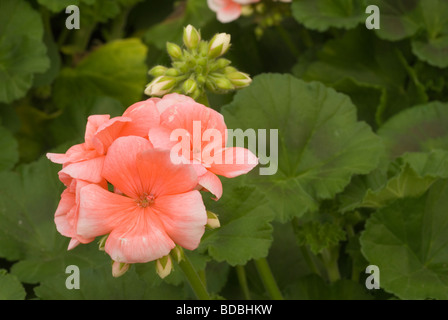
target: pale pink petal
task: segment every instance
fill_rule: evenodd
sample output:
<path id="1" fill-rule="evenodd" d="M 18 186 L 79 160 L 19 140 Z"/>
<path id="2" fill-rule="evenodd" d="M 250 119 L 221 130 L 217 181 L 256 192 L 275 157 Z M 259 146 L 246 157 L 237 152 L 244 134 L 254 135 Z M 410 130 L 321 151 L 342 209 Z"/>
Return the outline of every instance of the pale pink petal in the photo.
<path id="1" fill-rule="evenodd" d="M 182 103 L 195 103 L 195 100 L 190 97 L 176 93 L 172 93 L 166 95 L 161 99 L 157 102 L 157 108 L 160 114 L 161 114 L 168 108 L 174 105 Z"/>
<path id="2" fill-rule="evenodd" d="M 116 228 L 111 232 L 106 241 L 105 250 L 111 257 L 114 261 L 126 263 L 144 263 L 155 260 L 167 255 L 175 246 L 175 244 L 165 231 L 163 226 L 155 214 L 149 208 L 133 211 L 127 221 Z"/>
<path id="3" fill-rule="evenodd" d="M 245 174 L 252 170 L 258 163 L 258 158 L 249 150 L 244 148 L 236 147 L 231 148 L 227 148 L 223 149 L 216 154 L 216 161 L 211 164 L 210 171 L 214 173 L 228 178 L 232 178 L 240 175 Z"/>
<path id="4" fill-rule="evenodd" d="M 156 106 L 156 101 L 153 99 L 148 99 L 148 100 L 136 103 L 128 108 L 122 116 L 132 119 L 132 121 L 126 124 L 120 134 L 122 136 L 134 135 L 136 136 L 147 137 L 149 129 L 155 127 L 159 125 L 160 118 L 158 110 Z"/>
<path id="5" fill-rule="evenodd" d="M 202 141 L 205 132 L 213 132 L 214 135 L 220 135 L 223 147 L 225 146 L 227 139 L 227 128 L 225 124 L 223 116 L 219 112 L 200 104 L 193 102 L 182 102 L 168 107 L 161 115 L 161 125 L 172 132 L 175 130 L 183 129 L 190 135 L 193 148 L 197 141 L 201 145 L 207 145 L 209 141 Z"/>
<path id="6" fill-rule="evenodd" d="M 137 198 L 145 192 L 147 192 L 142 183 L 137 166 L 137 155 L 143 151 L 150 149 L 152 149 L 152 145 L 148 140 L 141 137 L 133 136 L 119 137 L 110 147 L 104 163 L 103 177 L 122 192 L 128 196 L 135 198 Z"/>
<path id="7" fill-rule="evenodd" d="M 99 127 L 93 138 L 92 142 L 94 146 L 98 153 L 102 155 L 106 154 L 109 147 L 118 137 L 120 137 L 122 131 L 124 127 L 127 123 L 132 121 L 132 119 L 127 117 L 115 117 L 104 123 Z"/>
<path id="8" fill-rule="evenodd" d="M 238 3 L 242 5 L 247 5 L 260 2 L 260 0 L 233 0 L 233 2 Z"/>
<path id="9" fill-rule="evenodd" d="M 151 208 L 156 212 L 169 236 L 175 243 L 189 250 L 193 250 L 197 248 L 204 233 L 207 220 L 207 216 L 205 207 L 203 203 L 202 197 L 199 191 L 192 191 L 182 194 L 165 196 L 161 196 L 156 199 L 154 204 Z"/>
<path id="10" fill-rule="evenodd" d="M 61 199 L 55 213 L 54 221 L 55 221 L 57 231 L 61 234 L 68 237 L 73 237 L 73 226 L 67 218 L 68 214 L 72 208 L 76 206 L 76 198 L 75 193 L 71 192 L 69 188 L 66 188 L 61 195 Z"/>
<path id="11" fill-rule="evenodd" d="M 222 183 L 220 179 L 213 173 L 209 171 L 206 172 L 206 173 L 199 177 L 198 184 L 208 191 L 212 193 L 215 197 L 214 201 L 215 200 L 217 200 L 221 198 L 223 191 Z"/>
<path id="12" fill-rule="evenodd" d="M 217 18 L 220 22 L 224 23 L 228 23 L 233 21 L 239 18 L 241 14 L 241 5 L 237 3 L 230 3 L 225 7 L 217 11 Z"/>
<path id="13" fill-rule="evenodd" d="M 207 0 L 208 5 L 211 10 L 216 12 L 227 5 L 227 3 L 231 2 L 231 0 Z"/>
<path id="14" fill-rule="evenodd" d="M 148 194 L 150 194 L 156 197 L 164 195 L 172 195 L 187 192 L 193 190 L 196 186 L 198 181 L 196 173 L 194 169 L 191 165 L 183 164 L 173 164 L 171 160 L 170 151 L 168 150 L 156 149 L 151 149 L 141 153 L 138 158 L 137 164 L 139 175 L 141 182 L 144 186 L 143 189 Z"/>
<path id="15" fill-rule="evenodd" d="M 94 184 L 83 187 L 80 191 L 80 200 L 77 227 L 77 232 L 81 237 L 90 238 L 108 234 L 115 228 L 127 222 L 140 208 L 134 199 L 113 193 Z"/>
<path id="16" fill-rule="evenodd" d="M 84 161 L 69 164 L 63 168 L 59 173 L 64 174 L 76 179 L 79 179 L 94 183 L 99 183 L 103 181 L 102 173 L 105 159 L 104 155 L 96 158 Z"/>
<path id="17" fill-rule="evenodd" d="M 85 134 L 85 142 L 86 146 L 89 150 L 94 148 L 93 143 L 93 139 L 95 134 L 101 126 L 105 123 L 110 120 L 110 115 L 93 115 L 88 117 Z"/>
<path id="18" fill-rule="evenodd" d="M 52 153 L 47 153 L 46 156 L 51 162 L 59 164 L 62 164 L 68 161 L 66 154 Z"/>
<path id="19" fill-rule="evenodd" d="M 153 144 L 154 148 L 169 149 L 170 149 L 178 143 L 177 141 L 171 141 L 170 136 L 171 138 L 172 131 L 169 129 L 164 127 L 158 126 L 159 127 L 151 128 L 149 131 L 148 137 L 152 144 Z"/>
<path id="20" fill-rule="evenodd" d="M 81 242 L 79 240 L 72 238 L 69 243 L 67 250 L 71 250 L 78 246 Z"/>

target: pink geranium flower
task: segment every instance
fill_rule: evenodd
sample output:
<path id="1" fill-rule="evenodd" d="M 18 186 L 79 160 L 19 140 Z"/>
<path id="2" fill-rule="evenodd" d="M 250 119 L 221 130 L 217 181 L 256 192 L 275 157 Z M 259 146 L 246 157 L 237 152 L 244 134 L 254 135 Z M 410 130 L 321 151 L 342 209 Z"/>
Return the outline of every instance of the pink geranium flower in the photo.
<path id="1" fill-rule="evenodd" d="M 166 106 L 160 116 L 160 126 L 149 130 L 149 138 L 154 147 L 173 150 L 178 142 L 176 132 L 182 135 L 182 139 L 188 139 L 186 146 L 188 157 L 182 152 L 187 161 L 193 165 L 199 177 L 198 184 L 210 192 L 218 199 L 222 196 L 222 184 L 217 175 L 232 178 L 246 173 L 253 169 L 258 163 L 257 157 L 248 149 L 236 147 L 226 147 L 227 139 L 227 128 L 222 115 L 214 110 L 198 103 L 191 99 L 181 99 L 176 95 L 167 95 L 167 100 L 172 102 L 170 106 Z M 164 97 L 159 104 L 166 98 Z"/>
<path id="2" fill-rule="evenodd" d="M 142 263 L 158 259 L 167 255 L 177 244 L 187 249 L 193 250 L 197 247 L 204 232 L 207 221 L 207 216 L 201 195 L 195 188 L 198 182 L 195 170 L 189 165 L 176 165 L 171 162 L 170 152 L 166 150 L 154 149 L 149 141 L 138 136 L 119 137 L 109 148 L 104 164 L 103 175 L 105 179 L 121 192 L 113 193 L 95 184 L 84 186 L 80 191 L 80 201 L 77 231 L 81 237 L 88 239 L 108 234 L 104 249 L 114 261 L 124 263 Z"/>
<path id="3" fill-rule="evenodd" d="M 227 23 L 235 20 L 239 18 L 241 14 L 242 5 L 247 5 L 261 1 L 259 0 L 207 0 L 210 9 L 217 13 L 217 19 L 223 23 Z"/>
<path id="4" fill-rule="evenodd" d="M 155 105 L 157 99 L 150 99 L 133 105 L 120 117 L 110 118 L 110 115 L 93 115 L 88 118 L 85 134 L 85 142 L 71 147 L 65 154 L 47 153 L 47 156 L 52 162 L 64 165 L 61 172 L 73 178 L 95 183 L 100 183 L 103 179 L 101 175 L 104 162 L 105 156 L 109 147 L 116 138 L 129 135 L 146 136 L 150 127 L 159 125 L 159 114 Z"/>
<path id="5" fill-rule="evenodd" d="M 62 173 L 60 176 L 61 180 L 68 186 L 61 195 L 61 199 L 55 213 L 54 220 L 59 233 L 67 237 L 71 238 L 68 248 L 69 251 L 81 243 L 87 243 L 92 242 L 95 238 L 86 238 L 79 235 L 77 231 L 78 216 L 80 200 L 80 190 L 91 183 L 82 180 L 74 179 Z M 107 182 L 104 180 L 97 185 L 102 188 L 107 189 Z"/>

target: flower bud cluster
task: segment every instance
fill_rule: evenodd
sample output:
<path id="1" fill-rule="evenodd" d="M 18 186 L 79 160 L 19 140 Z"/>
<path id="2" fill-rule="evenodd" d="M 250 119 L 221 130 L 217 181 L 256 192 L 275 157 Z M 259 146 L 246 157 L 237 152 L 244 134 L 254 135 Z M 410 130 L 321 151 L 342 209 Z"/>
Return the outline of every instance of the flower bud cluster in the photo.
<path id="1" fill-rule="evenodd" d="M 222 57 L 228 52 L 231 45 L 231 35 L 224 33 L 218 33 L 209 41 L 202 40 L 200 32 L 190 24 L 184 28 L 183 37 L 183 48 L 174 43 L 168 42 L 166 47 L 172 62 L 172 67 L 167 67 L 159 65 L 152 68 L 148 73 L 155 78 L 146 86 L 145 94 L 152 96 L 163 96 L 168 93 L 173 92 L 184 94 L 196 99 L 203 95 L 206 90 L 215 93 L 225 93 L 248 86 L 252 80 L 248 74 L 239 71 L 235 68 L 231 66 L 231 61 Z"/>

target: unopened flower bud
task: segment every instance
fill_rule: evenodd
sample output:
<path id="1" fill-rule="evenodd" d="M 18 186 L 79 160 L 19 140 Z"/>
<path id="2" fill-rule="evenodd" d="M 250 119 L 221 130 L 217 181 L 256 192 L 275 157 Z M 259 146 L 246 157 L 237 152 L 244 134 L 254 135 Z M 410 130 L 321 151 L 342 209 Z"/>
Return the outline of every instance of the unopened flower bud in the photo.
<path id="1" fill-rule="evenodd" d="M 154 77 L 157 77 L 165 75 L 165 72 L 169 69 L 163 66 L 159 65 L 154 67 L 150 70 L 149 70 L 148 74 Z"/>
<path id="2" fill-rule="evenodd" d="M 234 88 L 243 88 L 248 86 L 251 84 L 252 80 L 248 74 L 242 72 L 236 71 L 237 72 L 226 73 L 227 78 L 229 79 L 231 83 L 236 87 Z"/>
<path id="3" fill-rule="evenodd" d="M 220 90 L 227 91 L 236 89 L 235 88 L 235 87 L 229 79 L 222 77 L 218 78 L 217 77 L 214 81 L 216 85 L 216 87 Z"/>
<path id="4" fill-rule="evenodd" d="M 179 70 L 178 70 L 174 68 L 171 68 L 167 69 L 165 74 L 166 76 L 175 77 L 180 75 L 180 74 Z"/>
<path id="5" fill-rule="evenodd" d="M 156 261 L 156 271 L 157 273 L 162 279 L 169 275 L 171 272 L 173 267 L 172 262 L 170 255 L 168 255 L 161 258 Z"/>
<path id="6" fill-rule="evenodd" d="M 199 44 L 201 40 L 201 36 L 198 30 L 191 25 L 188 25 L 188 26 L 184 28 L 183 37 L 183 41 L 186 47 L 190 49 L 192 49 L 196 48 Z"/>
<path id="7" fill-rule="evenodd" d="M 221 56 L 227 52 L 230 46 L 230 42 L 231 38 L 230 34 L 222 33 L 220 33 L 215 35 L 212 39 L 209 44 L 208 56 L 211 58 L 216 58 L 220 56 Z"/>
<path id="8" fill-rule="evenodd" d="M 177 263 L 178 263 L 185 259 L 184 253 L 182 247 L 181 247 L 177 245 L 171 250 L 170 255 Z"/>
<path id="9" fill-rule="evenodd" d="M 185 81 L 182 86 L 183 91 L 186 95 L 190 95 L 194 92 L 195 92 L 198 87 L 197 82 L 193 79 L 190 78 Z"/>
<path id="10" fill-rule="evenodd" d="M 243 16 L 247 16 L 245 17 L 252 15 L 254 12 L 254 10 L 252 6 L 248 5 L 244 5 L 242 6 L 241 7 L 241 15 Z"/>
<path id="11" fill-rule="evenodd" d="M 216 214 L 210 211 L 207 211 L 207 222 L 206 227 L 208 227 L 212 229 L 215 229 L 220 227 L 220 223 L 218 218 Z"/>
<path id="12" fill-rule="evenodd" d="M 101 239 L 100 239 L 98 243 L 98 247 L 100 251 L 105 251 L 105 244 L 108 237 L 108 235 L 103 236 Z"/>
<path id="13" fill-rule="evenodd" d="M 169 92 L 175 86 L 176 82 L 177 82 L 175 78 L 166 76 L 162 76 L 153 80 L 146 88 L 144 92 L 148 95 L 151 96 L 162 96 Z"/>
<path id="14" fill-rule="evenodd" d="M 112 273 L 113 277 L 119 277 L 126 273 L 129 270 L 130 264 L 114 261 L 113 260 L 112 269 Z"/>
<path id="15" fill-rule="evenodd" d="M 168 54 L 170 55 L 173 60 L 179 60 L 182 56 L 182 49 L 176 44 L 169 42 L 167 42 L 166 46 Z"/>

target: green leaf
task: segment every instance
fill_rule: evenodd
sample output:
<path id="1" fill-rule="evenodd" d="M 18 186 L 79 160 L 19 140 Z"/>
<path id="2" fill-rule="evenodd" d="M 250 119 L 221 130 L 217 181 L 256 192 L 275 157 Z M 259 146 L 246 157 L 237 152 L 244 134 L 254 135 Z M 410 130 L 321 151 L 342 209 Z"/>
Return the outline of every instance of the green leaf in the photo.
<path id="1" fill-rule="evenodd" d="M 0 300 L 24 300 L 26 295 L 25 290 L 20 282 L 16 277 L 12 275 L 7 273 L 5 269 L 0 269 Z"/>
<path id="2" fill-rule="evenodd" d="M 311 221 L 302 224 L 295 229 L 295 231 L 299 247 L 309 245 L 311 250 L 315 255 L 321 253 L 324 249 L 332 247 L 339 244 L 340 241 L 344 241 L 346 238 L 346 234 L 342 228 L 338 225 L 333 223 L 323 223 L 316 221 Z"/>
<path id="3" fill-rule="evenodd" d="M 353 210 L 360 207 L 379 208 L 383 207 L 396 200 L 408 197 L 419 197 L 424 193 L 438 180 L 448 178 L 448 152 L 443 150 L 433 150 L 435 151 L 424 153 L 407 153 L 389 165 L 389 170 L 382 172 L 379 170 L 365 177 L 358 177 L 344 192 L 340 197 L 342 205 L 341 208 L 342 212 Z"/>
<path id="4" fill-rule="evenodd" d="M 328 285 L 323 279 L 316 275 L 310 275 L 300 279 L 296 282 L 290 285 L 286 290 L 286 298 L 292 300 L 371 300 L 374 298 L 358 283 L 344 279 Z"/>
<path id="5" fill-rule="evenodd" d="M 383 138 L 389 159 L 393 159 L 407 152 L 419 152 L 430 151 L 434 149 L 443 149 L 448 150 L 448 103 L 435 102 L 430 103 L 414 107 L 399 113 L 388 121 L 378 130 L 378 134 Z"/>
<path id="6" fill-rule="evenodd" d="M 4 102 L 9 103 L 24 96 L 31 87 L 33 83 L 34 74 L 44 72 L 49 68 L 50 62 L 46 54 L 46 47 L 42 40 L 43 38 L 44 30 L 41 18 L 37 12 L 24 0 L 5 0 L 0 3 L 0 38 L 0 84 L 0 102 Z"/>
<path id="7" fill-rule="evenodd" d="M 181 44 L 182 42 L 183 28 L 190 24 L 199 29 L 206 25 L 206 23 L 214 18 L 214 12 L 210 10 L 206 2 L 202 0 L 189 0 L 187 1 L 183 1 L 178 3 L 173 13 L 164 21 L 152 27 L 145 33 L 144 38 L 145 43 L 150 43 L 155 45 L 158 49 L 165 50 L 166 42 L 171 42 Z"/>
<path id="8" fill-rule="evenodd" d="M 364 0 L 295 0 L 292 5 L 292 13 L 295 19 L 306 27 L 310 29 L 321 31 L 325 31 L 332 27 L 338 28 L 351 29 L 356 27 L 360 23 L 364 21 L 367 17 L 365 10 L 366 6 Z"/>
<path id="9" fill-rule="evenodd" d="M 147 69 L 145 62 L 147 48 L 137 39 L 129 38 L 131 39 L 119 40 L 108 43 L 93 52 L 78 64 L 76 68 L 63 68 L 60 75 L 55 81 L 54 94 L 53 98 L 56 105 L 62 108 L 65 107 L 75 99 L 81 97 L 108 96 L 118 100 L 126 107 L 142 99 L 144 88 L 147 81 L 146 74 Z"/>
<path id="10" fill-rule="evenodd" d="M 0 256 L 10 260 L 17 260 L 29 257 L 43 257 L 47 252 L 66 247 L 67 243 L 61 242 L 61 238 L 57 237 L 54 222 L 54 213 L 60 197 L 62 186 L 57 177 L 57 167 L 52 165 L 45 157 L 38 162 L 18 168 L 17 172 L 0 172 Z"/>
<path id="11" fill-rule="evenodd" d="M 448 300 L 448 235 L 446 231 L 448 224 L 448 218 L 446 211 L 448 204 L 448 182 L 443 180 L 432 186 L 428 192 L 419 198 L 410 198 L 396 201 L 391 205 L 379 210 L 370 217 L 366 224 L 366 228 L 361 237 L 362 252 L 370 264 L 377 265 L 381 273 L 380 282 L 381 288 L 396 295 L 402 299 L 411 300 L 432 298 Z"/>
<path id="12" fill-rule="evenodd" d="M 448 60 L 447 56 L 448 46 L 448 3 L 443 0 L 426 0 L 396 1 L 375 0 L 371 1 L 382 9 L 381 15 L 382 19 L 382 24 L 380 29 L 375 31 L 382 38 L 388 40 L 399 40 L 412 37 L 412 48 L 415 55 L 420 59 L 440 68 L 444 68 L 448 66 Z"/>
<path id="13" fill-rule="evenodd" d="M 0 171 L 9 170 L 17 163 L 19 156 L 18 150 L 18 146 L 17 142 L 13 136 L 10 131 L 0 126 Z"/>
<path id="14" fill-rule="evenodd" d="M 234 178 L 234 181 L 230 180 L 223 181 L 223 187 L 224 191 L 223 196 L 219 201 L 210 200 L 208 193 L 205 200 L 207 210 L 214 212 L 218 216 L 221 226 L 213 230 L 208 230 L 202 239 L 198 250 L 203 251 L 207 250 L 208 254 L 215 260 L 219 262 L 224 261 L 228 262 L 232 266 L 246 264 L 249 260 L 266 257 L 272 242 L 272 227 L 270 223 L 273 218 L 273 212 L 266 206 L 267 202 L 266 197 L 253 187 L 238 186 L 238 178 Z"/>
<path id="15" fill-rule="evenodd" d="M 345 188 L 354 174 L 365 174 L 376 168 L 382 149 L 381 141 L 365 123 L 357 122 L 356 109 L 348 97 L 318 83 L 307 83 L 288 75 L 265 74 L 255 77 L 251 86 L 238 92 L 231 104 L 224 107 L 222 111 L 229 128 L 254 129 L 278 130 L 278 145 L 275 139 L 269 146 L 272 153 L 278 147 L 278 159 L 269 159 L 262 148 L 257 151 L 261 163 L 271 160 L 271 167 L 278 165 L 278 171 L 272 175 L 261 175 L 257 169 L 253 170 L 248 177 L 248 181 L 266 194 L 278 220 L 285 221 L 301 216 L 308 211 L 315 211 L 322 199 L 330 199 Z"/>
<path id="16" fill-rule="evenodd" d="M 53 120 L 49 126 L 51 132 L 54 139 L 53 145 L 60 145 L 68 141 L 76 141 L 83 142 L 85 133 L 87 120 L 90 115 L 99 114 L 108 114 L 112 117 L 119 116 L 123 113 L 124 108 L 120 102 L 110 97 L 90 96 L 86 97 L 81 97 L 69 103 L 63 111 L 61 115 Z"/>
<path id="17" fill-rule="evenodd" d="M 178 287 L 163 283 L 153 286 L 142 280 L 135 271 L 133 266 L 122 276 L 118 278 L 112 277 L 110 260 L 108 263 L 103 263 L 97 266 L 79 268 L 80 281 L 79 282 L 79 289 L 67 289 L 66 285 L 66 281 L 70 274 L 65 274 L 65 268 L 60 270 L 58 274 L 52 278 L 43 281 L 35 290 L 36 295 L 41 299 L 46 300 L 164 300 L 168 299 L 173 300 L 177 300 L 186 299 L 185 291 Z"/>
<path id="18" fill-rule="evenodd" d="M 411 77 L 412 81 L 407 86 L 409 74 L 414 71 L 408 64 L 406 56 L 410 55 L 409 49 L 404 45 L 382 41 L 377 38 L 374 33 L 364 28 L 360 28 L 346 32 L 342 37 L 328 41 L 318 53 L 317 61 L 310 64 L 303 73 L 303 79 L 309 81 L 319 81 L 343 93 L 350 95 L 365 119 L 373 126 L 373 118 L 378 125 L 386 119 L 402 110 L 418 103 L 426 102 L 423 94 L 414 92 L 421 89 L 416 79 Z"/>

